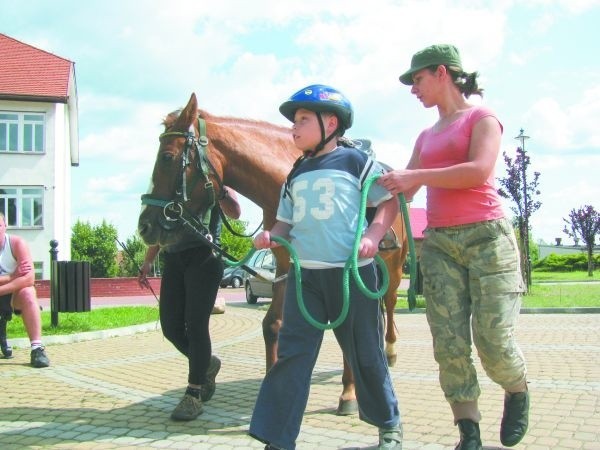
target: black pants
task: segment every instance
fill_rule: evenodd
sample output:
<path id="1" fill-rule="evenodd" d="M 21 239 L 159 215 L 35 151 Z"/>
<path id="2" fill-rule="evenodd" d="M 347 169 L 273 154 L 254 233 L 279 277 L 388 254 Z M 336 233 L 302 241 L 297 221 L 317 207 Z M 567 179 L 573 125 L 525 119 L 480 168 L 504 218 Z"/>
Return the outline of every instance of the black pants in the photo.
<path id="1" fill-rule="evenodd" d="M 13 310 L 11 304 L 12 294 L 8 294 L 0 296 L 0 318 L 5 319 L 3 320 L 10 321 L 12 318 Z"/>
<path id="2" fill-rule="evenodd" d="M 173 253 L 163 253 L 164 269 L 161 284 L 159 309 L 161 326 L 164 336 L 183 354 L 188 358 L 189 371 L 188 383 L 200 385 L 206 382 L 206 375 L 212 351 L 209 329 L 209 321 L 224 270 L 222 262 L 214 256 L 208 247 L 196 247 Z"/>

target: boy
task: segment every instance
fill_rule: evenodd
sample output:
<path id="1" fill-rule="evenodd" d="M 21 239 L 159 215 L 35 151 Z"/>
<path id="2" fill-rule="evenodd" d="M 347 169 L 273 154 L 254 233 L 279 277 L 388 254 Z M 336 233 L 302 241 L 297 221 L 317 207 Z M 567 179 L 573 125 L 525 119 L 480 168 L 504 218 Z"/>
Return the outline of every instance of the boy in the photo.
<path id="1" fill-rule="evenodd" d="M 343 300 L 342 286 L 344 266 L 351 254 L 358 223 L 362 184 L 372 175 L 383 172 L 382 167 L 362 151 L 338 145 L 338 140 L 353 123 L 353 110 L 349 101 L 338 91 L 325 85 L 311 85 L 299 91 L 280 106 L 280 112 L 293 123 L 292 132 L 295 145 L 305 153 L 294 166 L 282 191 L 276 222 L 270 231 L 262 231 L 253 242 L 257 249 L 275 247 L 271 235 L 289 239 L 296 250 L 302 270 L 302 292 L 305 305 L 315 319 L 322 323 L 339 317 Z M 296 278 L 293 268 L 288 274 L 283 313 L 283 325 L 279 333 L 278 360 L 264 378 L 256 403 L 249 430 L 251 436 L 267 444 L 266 449 L 294 450 L 310 388 L 310 380 L 323 337 L 323 331 L 312 326 L 301 316 L 296 297 Z M 399 410 L 383 349 L 382 322 L 378 301 L 365 297 L 355 284 L 351 282 L 349 311 L 346 320 L 333 331 L 355 375 L 357 400 L 361 419 L 379 427 L 379 449 L 402 449 L 402 433 Z M 378 250 L 378 243 L 398 213 L 398 200 L 374 183 L 368 197 L 369 203 L 377 208 L 374 219 L 362 235 L 359 250 L 359 273 L 366 286 L 372 291 L 378 285 L 377 272 L 373 259 Z"/>

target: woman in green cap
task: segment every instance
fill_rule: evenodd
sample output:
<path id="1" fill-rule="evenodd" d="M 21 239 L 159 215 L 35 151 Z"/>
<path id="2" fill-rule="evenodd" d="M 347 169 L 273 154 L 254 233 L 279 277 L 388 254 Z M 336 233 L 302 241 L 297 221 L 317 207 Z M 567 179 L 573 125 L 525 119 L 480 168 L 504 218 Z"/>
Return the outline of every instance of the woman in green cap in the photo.
<path id="1" fill-rule="evenodd" d="M 443 44 L 428 47 L 413 55 L 410 69 L 400 76 L 401 83 L 412 86 L 411 91 L 426 108 L 437 107 L 439 115 L 437 122 L 420 133 L 406 169 L 393 171 L 381 177 L 379 183 L 393 193 L 403 193 L 410 199 L 422 185 L 427 189 L 427 226 L 421 254 L 421 266 L 424 282 L 423 289 L 427 304 L 427 317 L 433 339 L 434 355 L 439 365 L 440 383 L 460 431 L 460 440 L 456 449 L 481 449 L 478 400 L 480 390 L 471 354 L 473 341 L 487 375 L 505 390 L 504 411 L 499 438 L 504 446 L 514 446 L 523 438 L 528 426 L 529 395 L 527 389 L 525 359 L 514 338 L 523 289 L 517 244 L 512 226 L 503 211 L 500 198 L 494 185 L 494 170 L 501 143 L 502 125 L 490 109 L 466 102 L 471 94 L 483 95 L 477 83 L 478 72 L 467 73 L 463 70 L 459 52 L 455 46 Z"/>

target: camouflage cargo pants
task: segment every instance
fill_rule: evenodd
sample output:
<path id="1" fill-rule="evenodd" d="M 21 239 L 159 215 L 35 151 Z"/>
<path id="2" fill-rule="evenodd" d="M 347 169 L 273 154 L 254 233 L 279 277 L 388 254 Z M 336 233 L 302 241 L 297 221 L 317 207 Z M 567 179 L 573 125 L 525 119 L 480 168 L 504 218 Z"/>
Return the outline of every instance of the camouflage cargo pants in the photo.
<path id="1" fill-rule="evenodd" d="M 427 318 L 433 338 L 434 356 L 439 365 L 439 375 L 441 387 L 449 403 L 474 401 L 479 397 L 480 391 L 472 358 L 472 337 L 484 370 L 491 379 L 506 389 L 525 383 L 526 369 L 525 360 L 515 340 L 514 331 L 520 308 L 523 283 L 520 271 L 518 250 L 513 229 L 506 218 L 472 224 L 426 230 L 421 257 L 421 266 L 424 282 L 423 288 L 427 306 Z"/>

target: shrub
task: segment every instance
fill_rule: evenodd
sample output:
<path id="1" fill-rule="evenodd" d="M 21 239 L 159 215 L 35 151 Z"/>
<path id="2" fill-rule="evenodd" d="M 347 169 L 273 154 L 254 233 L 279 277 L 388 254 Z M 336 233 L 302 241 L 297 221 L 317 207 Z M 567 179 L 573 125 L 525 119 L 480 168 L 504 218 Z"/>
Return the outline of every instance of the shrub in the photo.
<path id="1" fill-rule="evenodd" d="M 588 266 L 587 255 L 583 253 L 571 254 L 563 255 L 551 254 L 541 260 L 534 263 L 533 268 L 535 270 L 555 272 L 587 271 Z M 596 267 L 600 262 L 600 254 L 593 256 L 594 264 Z"/>

